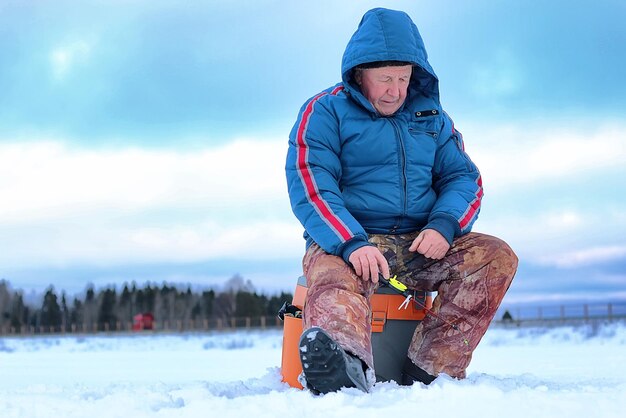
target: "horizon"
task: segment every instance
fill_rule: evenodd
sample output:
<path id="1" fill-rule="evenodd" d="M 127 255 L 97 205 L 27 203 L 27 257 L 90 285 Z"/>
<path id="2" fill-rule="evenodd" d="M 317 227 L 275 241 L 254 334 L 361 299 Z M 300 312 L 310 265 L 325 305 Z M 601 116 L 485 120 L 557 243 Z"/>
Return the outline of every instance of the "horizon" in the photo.
<path id="1" fill-rule="evenodd" d="M 190 283 L 176 282 L 163 282 L 145 281 L 141 283 L 133 281 L 108 284 L 97 286 L 88 281 L 82 290 L 70 292 L 51 284 L 43 288 L 26 290 L 14 287 L 10 282 L 6 281 L 7 289 L 12 295 L 21 294 L 26 305 L 39 309 L 46 291 L 51 290 L 59 299 L 63 294 L 70 300 L 75 299 L 84 300 L 87 291 L 91 289 L 97 294 L 110 290 L 115 291 L 118 297 L 125 287 L 131 289 L 134 285 L 138 291 L 149 287 L 160 289 L 164 287 L 174 288 L 181 293 L 190 290 L 195 294 L 210 290 L 218 294 L 235 290 L 235 293 L 241 291 L 269 297 L 274 297 L 283 294 L 293 295 L 295 291 L 295 281 L 293 289 L 268 290 L 258 289 L 253 282 L 240 275 L 236 274 L 222 283 L 206 285 L 194 285 Z M 621 298 L 608 299 L 580 297 L 547 297 L 537 296 L 517 300 L 505 299 L 497 310 L 494 320 L 498 319 L 505 311 L 510 310 L 518 317 L 522 311 L 525 319 L 534 319 L 538 309 L 548 309 L 545 320 L 558 319 L 558 315 L 551 311 L 558 308 L 574 309 L 581 316 L 585 308 L 611 309 L 607 306 L 612 305 L 613 315 L 617 317 L 621 317 L 626 306 L 626 300 Z M 230 282 L 236 278 L 241 278 L 243 282 L 231 289 L 232 285 Z M 434 298 L 437 292 L 431 292 Z M 0 283 L 5 279 L 0 278 Z M 530 309 L 533 313 L 529 314 Z"/>

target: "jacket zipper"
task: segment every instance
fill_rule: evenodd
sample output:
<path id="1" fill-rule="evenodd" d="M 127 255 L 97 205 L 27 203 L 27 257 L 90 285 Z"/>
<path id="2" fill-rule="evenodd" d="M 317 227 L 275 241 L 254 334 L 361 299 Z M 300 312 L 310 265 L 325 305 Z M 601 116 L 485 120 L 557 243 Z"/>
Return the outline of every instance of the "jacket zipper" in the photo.
<path id="1" fill-rule="evenodd" d="M 400 220 L 406 216 L 407 210 L 407 199 L 408 201 L 407 183 L 408 183 L 406 171 L 406 152 L 400 129 L 396 121 L 389 119 L 394 128 L 398 142 L 400 150 L 400 158 L 401 178 L 403 194 L 402 197 L 402 205 L 403 211 L 401 217 L 393 228 L 391 232 L 395 232 L 395 231 L 400 225 Z"/>

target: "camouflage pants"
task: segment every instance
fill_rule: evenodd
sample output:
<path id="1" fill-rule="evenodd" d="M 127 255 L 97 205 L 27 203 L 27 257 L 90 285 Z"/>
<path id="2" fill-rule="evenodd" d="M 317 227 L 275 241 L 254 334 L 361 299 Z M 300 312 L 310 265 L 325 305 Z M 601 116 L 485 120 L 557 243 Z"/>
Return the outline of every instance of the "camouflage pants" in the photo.
<path id="1" fill-rule="evenodd" d="M 425 259 L 422 255 L 407 251 L 418 232 L 409 234 L 391 235 L 370 235 L 369 241 L 378 247 L 388 260 L 391 273 L 412 289 L 438 292 L 431 308 L 439 318 L 429 315 L 417 326 L 407 354 L 412 361 L 427 372 L 435 376 L 442 373 L 458 378 L 464 378 L 474 350 L 479 343 L 510 285 L 517 268 L 517 257 L 506 243 L 495 237 L 477 233 L 471 233 L 456 239 L 445 257 L 440 260 Z M 373 360 L 371 342 L 371 309 L 369 300 L 378 285 L 361 280 L 342 258 L 328 254 L 314 243 L 307 251 L 303 260 L 303 269 L 308 285 L 307 298 L 303 313 L 304 329 L 316 326 L 323 328 L 347 351 L 357 355 L 373 370 Z M 450 324 L 456 325 L 461 331 L 454 330 Z"/>

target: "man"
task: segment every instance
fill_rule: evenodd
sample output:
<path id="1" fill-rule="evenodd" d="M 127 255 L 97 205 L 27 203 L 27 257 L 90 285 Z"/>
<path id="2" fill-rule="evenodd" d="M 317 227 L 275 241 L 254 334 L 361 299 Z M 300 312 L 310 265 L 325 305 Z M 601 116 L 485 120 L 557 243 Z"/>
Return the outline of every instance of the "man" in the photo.
<path id="1" fill-rule="evenodd" d="M 438 80 L 429 64 L 420 34 L 408 15 L 402 12 L 378 8 L 367 12 L 348 44 L 342 60 L 342 82 L 308 100 L 301 109 L 290 136 L 286 167 L 289 194 L 293 211 L 304 227 L 307 246 L 302 265 L 309 289 L 303 315 L 305 330 L 300 341 L 300 353 L 306 386 L 318 394 L 335 391 L 343 387 L 358 387 L 366 392 L 374 382 L 369 299 L 377 287 L 379 274 L 387 278 L 393 273 L 412 289 L 438 292 L 432 308 L 436 316 L 429 315 L 418 325 L 408 350 L 401 384 L 429 383 L 440 373 L 463 379 L 473 352 L 486 330 L 509 286 L 517 268 L 517 258 L 507 244 L 495 237 L 469 232 L 479 212 L 483 192 L 480 172 L 464 151 L 463 140 L 439 102 Z"/>

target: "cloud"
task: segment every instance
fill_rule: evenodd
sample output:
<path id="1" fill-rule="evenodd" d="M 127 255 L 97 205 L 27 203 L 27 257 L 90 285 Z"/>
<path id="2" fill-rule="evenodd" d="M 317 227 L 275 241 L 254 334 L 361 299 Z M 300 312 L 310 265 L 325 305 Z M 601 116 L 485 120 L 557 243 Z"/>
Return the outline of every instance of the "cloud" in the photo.
<path id="1" fill-rule="evenodd" d="M 565 251 L 558 254 L 553 254 L 548 257 L 543 257 L 539 260 L 545 265 L 551 265 L 563 268 L 576 268 L 596 264 L 601 264 L 622 259 L 626 259 L 626 245 L 613 245 L 611 246 L 603 246 L 586 248 L 572 251 Z"/>
<path id="2" fill-rule="evenodd" d="M 93 150 L 69 148 L 58 141 L 0 144 L 0 191 L 5 199 L 0 209 L 0 224 L 50 219 L 78 213 L 107 210 L 137 211 L 160 207 L 204 206 L 231 210 L 246 205 L 255 205 L 286 199 L 286 189 L 284 177 L 284 158 L 286 154 L 286 141 L 257 141 L 241 139 L 220 147 L 186 151 L 154 150 L 135 148 Z"/>
<path id="3" fill-rule="evenodd" d="M 259 261 L 289 257 L 300 257 L 304 248 L 301 229 L 295 223 L 261 219 L 248 222 L 222 222 L 210 219 L 190 225 L 180 225 L 176 219 L 161 219 L 158 227 L 105 219 L 102 223 L 97 216 L 92 218 L 75 218 L 51 224 L 37 224 L 12 234 L 10 229 L 0 227 L 3 237 L 0 241 L 7 250 L 0 254 L 0 260 L 4 267 L 31 266 L 44 266 L 65 267 L 75 265 L 80 266 L 135 265 L 161 263 L 190 263 L 221 259 Z M 249 217 L 254 217 L 251 210 Z"/>
<path id="4" fill-rule="evenodd" d="M 57 141 L 0 145 L 0 194 L 4 199 L 0 210 L 0 247 L 8 249 L 0 254 L 0 260 L 6 264 L 78 264 L 135 263 L 160 261 L 183 262 L 229 257 L 259 259 L 300 255 L 303 248 L 301 227 L 290 212 L 284 176 L 285 141 L 241 139 L 220 147 L 192 151 L 150 150 L 133 148 L 96 150 L 70 148 Z"/>
<path id="5" fill-rule="evenodd" d="M 507 125 L 497 125 L 486 128 L 482 126 L 468 126 L 464 132 L 466 140 L 466 149 L 481 170 L 490 190 L 499 191 L 513 190 L 517 185 L 536 185 L 538 181 L 550 181 L 566 179 L 571 182 L 575 178 L 589 175 L 594 172 L 605 172 L 614 168 L 623 168 L 626 164 L 626 143 L 623 123 L 606 123 L 592 128 L 576 126 L 569 127 L 564 123 L 554 125 L 529 121 L 520 121 Z"/>
<path id="6" fill-rule="evenodd" d="M 622 231 L 626 229 L 626 220 L 610 208 L 603 207 L 601 203 L 589 208 L 546 208 L 550 204 L 537 201 L 531 209 L 502 213 L 496 208 L 490 208 L 485 211 L 484 216 L 477 224 L 474 230 L 500 237 L 510 244 L 523 262 L 539 265 L 561 267 L 601 266 L 625 256 L 621 252 L 626 248 Z"/>
<path id="7" fill-rule="evenodd" d="M 626 204 L 626 186 L 621 179 L 626 173 L 626 141 L 623 136 L 624 122 L 602 122 L 589 129 L 588 122 L 565 123 L 555 119 L 549 122 L 525 121 L 503 125 L 471 126 L 464 130 L 466 149 L 483 174 L 486 193 L 480 217 L 474 229 L 503 238 L 514 248 L 524 263 L 536 263 L 544 266 L 587 265 L 603 266 L 610 262 L 608 249 L 623 246 L 625 242 L 622 231 L 626 230 L 626 216 L 623 209 Z M 593 254 L 596 248 L 603 249 L 602 255 L 585 257 L 582 254 Z"/>

